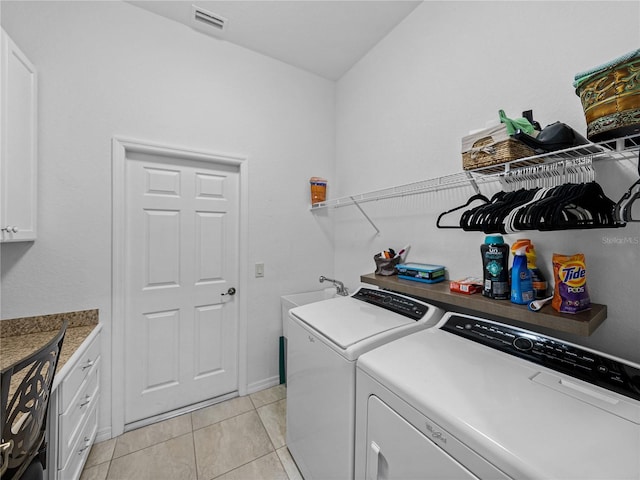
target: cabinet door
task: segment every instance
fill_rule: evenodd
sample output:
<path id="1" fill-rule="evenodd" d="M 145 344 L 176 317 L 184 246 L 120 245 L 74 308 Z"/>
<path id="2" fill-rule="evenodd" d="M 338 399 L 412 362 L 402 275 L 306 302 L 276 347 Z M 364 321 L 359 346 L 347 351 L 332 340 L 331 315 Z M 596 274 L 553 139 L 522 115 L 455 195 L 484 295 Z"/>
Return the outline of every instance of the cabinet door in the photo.
<path id="1" fill-rule="evenodd" d="M 1 130 L 0 153 L 0 240 L 4 242 L 36 240 L 37 172 L 37 75 L 34 67 L 3 29 L 1 36 L 1 46 L 2 76 L 0 80 L 1 100 L 0 122 Z"/>
<path id="2" fill-rule="evenodd" d="M 367 431 L 367 459 L 366 480 L 388 479 L 405 480 L 417 479 L 424 480 L 478 480 L 475 476 L 431 440 L 386 405 L 375 396 L 370 396 L 368 404 Z M 447 443 L 446 433 L 435 431 L 431 434 L 437 441 Z"/>
<path id="3" fill-rule="evenodd" d="M 51 394 L 47 424 L 47 435 L 48 451 L 46 465 L 45 480 L 78 480 L 88 456 L 91 446 L 95 440 L 98 426 L 98 405 L 100 401 L 100 349 L 101 333 L 97 332 L 88 338 L 73 352 L 73 361 L 65 364 L 56 374 L 56 382 L 59 382 Z"/>

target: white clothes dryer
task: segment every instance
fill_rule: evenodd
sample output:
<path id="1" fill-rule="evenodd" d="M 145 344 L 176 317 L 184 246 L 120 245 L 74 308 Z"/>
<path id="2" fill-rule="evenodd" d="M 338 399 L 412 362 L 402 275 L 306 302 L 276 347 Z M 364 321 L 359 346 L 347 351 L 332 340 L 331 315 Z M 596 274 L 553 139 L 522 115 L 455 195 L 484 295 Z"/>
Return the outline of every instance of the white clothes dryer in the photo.
<path id="1" fill-rule="evenodd" d="M 355 401 L 356 360 L 363 353 L 406 335 L 435 325 L 444 313 L 441 309 L 407 296 L 370 288 L 360 288 L 355 294 L 297 307 L 290 310 L 288 324 L 287 407 L 287 445 L 304 478 L 308 480 L 345 480 L 353 478 L 354 457 Z"/>
<path id="2" fill-rule="evenodd" d="M 548 336 L 496 322 L 450 312 L 445 315 L 436 327 L 404 337 L 361 356 L 358 362 L 357 375 L 355 479 L 491 479 L 640 480 L 640 365 Z"/>

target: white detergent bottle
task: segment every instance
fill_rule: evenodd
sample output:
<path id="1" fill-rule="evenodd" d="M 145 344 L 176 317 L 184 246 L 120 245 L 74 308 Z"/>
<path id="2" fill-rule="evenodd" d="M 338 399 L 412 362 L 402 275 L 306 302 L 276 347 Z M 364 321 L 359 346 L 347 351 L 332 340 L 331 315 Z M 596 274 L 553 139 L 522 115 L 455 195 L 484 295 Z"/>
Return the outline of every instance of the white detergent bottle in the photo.
<path id="1" fill-rule="evenodd" d="M 516 249 L 511 274 L 511 302 L 518 304 L 527 304 L 534 300 L 535 298 L 530 272 L 527 265 L 526 246 L 521 246 L 523 247 Z"/>

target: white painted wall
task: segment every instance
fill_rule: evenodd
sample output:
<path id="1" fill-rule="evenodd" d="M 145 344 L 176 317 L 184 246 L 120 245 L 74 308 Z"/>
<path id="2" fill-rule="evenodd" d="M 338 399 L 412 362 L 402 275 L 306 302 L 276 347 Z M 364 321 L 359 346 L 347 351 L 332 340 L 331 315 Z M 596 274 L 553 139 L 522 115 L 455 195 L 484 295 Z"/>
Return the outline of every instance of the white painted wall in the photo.
<path id="1" fill-rule="evenodd" d="M 334 178 L 334 83 L 239 47 L 212 38 L 123 2 L 1 2 L 3 26 L 39 69 L 39 239 L 34 243 L 2 244 L 2 319 L 96 308 L 104 325 L 105 370 L 101 428 L 110 423 L 110 389 L 110 373 L 111 277 L 111 138 L 116 135 L 213 152 L 243 155 L 249 158 L 249 247 L 248 298 L 249 389 L 258 388 L 278 379 L 278 338 L 281 333 L 280 295 L 320 288 L 317 279 L 320 274 L 332 275 L 332 233 L 329 221 L 309 214 L 309 177 L 316 175 Z M 254 279 L 253 263 L 265 262 L 265 278 Z"/>
<path id="2" fill-rule="evenodd" d="M 496 120 L 499 108 L 516 118 L 528 108 L 544 126 L 559 119 L 584 133 L 586 128 L 579 100 L 572 88 L 573 75 L 637 48 L 640 43 L 640 3 L 634 2 L 424 2 L 337 83 L 337 151 L 335 196 L 349 195 L 461 171 L 460 139 L 471 129 L 482 128 L 488 120 Z M 438 213 L 463 203 L 474 191 L 469 187 L 429 194 L 368 203 L 362 206 L 382 230 L 379 237 L 353 206 L 332 210 L 336 231 L 336 276 L 356 285 L 361 273 L 374 271 L 373 254 L 382 249 L 412 244 L 410 261 L 446 264 L 451 278 L 482 274 L 480 248 L 484 234 L 434 228 Z M 571 340 L 640 362 L 640 336 L 638 274 L 640 262 L 640 225 L 635 223 L 623 229 L 587 230 L 568 232 L 526 232 L 505 237 L 508 244 L 517 238 L 532 238 L 543 268 L 550 274 L 552 253 L 586 253 L 591 301 L 608 304 L 609 319 L 588 339 L 566 336 Z M 598 166 L 598 178 L 608 194 L 617 200 L 637 178 L 634 161 Z"/>

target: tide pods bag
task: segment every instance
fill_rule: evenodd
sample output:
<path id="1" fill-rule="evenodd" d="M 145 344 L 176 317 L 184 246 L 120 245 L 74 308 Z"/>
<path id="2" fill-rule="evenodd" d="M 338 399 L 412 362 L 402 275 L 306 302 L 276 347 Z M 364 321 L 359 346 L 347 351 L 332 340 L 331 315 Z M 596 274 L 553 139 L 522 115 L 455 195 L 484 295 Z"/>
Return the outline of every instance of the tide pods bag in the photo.
<path id="1" fill-rule="evenodd" d="M 555 282 L 554 295 L 552 301 L 552 306 L 557 312 L 574 314 L 591 308 L 591 304 L 586 281 L 587 280 L 585 259 L 584 254 L 577 254 L 569 256 L 554 253 L 552 258 Z"/>

